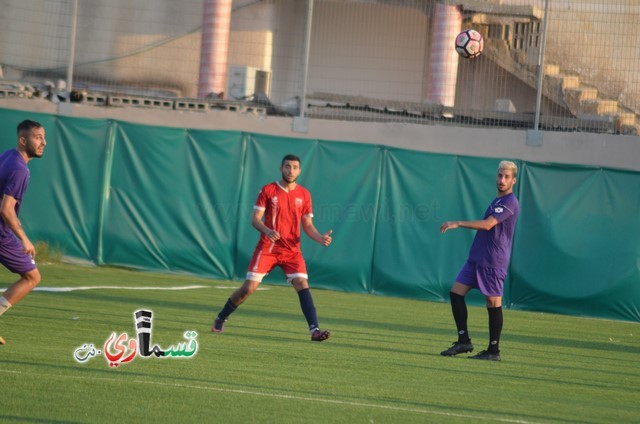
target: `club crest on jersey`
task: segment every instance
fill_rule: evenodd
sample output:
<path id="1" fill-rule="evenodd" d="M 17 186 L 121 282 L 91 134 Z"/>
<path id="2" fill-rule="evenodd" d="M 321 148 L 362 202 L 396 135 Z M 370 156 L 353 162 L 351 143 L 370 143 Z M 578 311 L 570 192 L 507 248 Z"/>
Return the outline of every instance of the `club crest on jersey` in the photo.
<path id="1" fill-rule="evenodd" d="M 295 204 L 296 208 L 300 208 L 302 207 L 303 199 L 301 198 L 295 198 Z"/>
<path id="2" fill-rule="evenodd" d="M 273 196 L 273 198 L 271 200 L 274 205 L 277 205 L 278 203 L 278 198 L 277 196 Z"/>
<path id="3" fill-rule="evenodd" d="M 504 211 L 503 207 L 496 207 L 495 210 L 496 213 L 502 213 Z"/>

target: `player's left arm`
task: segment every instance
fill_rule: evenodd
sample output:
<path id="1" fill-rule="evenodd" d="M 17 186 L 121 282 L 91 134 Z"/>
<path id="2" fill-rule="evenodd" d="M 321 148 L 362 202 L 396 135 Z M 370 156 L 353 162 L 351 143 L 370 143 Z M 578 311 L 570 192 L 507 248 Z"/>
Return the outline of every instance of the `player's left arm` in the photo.
<path id="1" fill-rule="evenodd" d="M 313 240 L 325 246 L 329 246 L 332 241 L 331 233 L 332 235 L 332 229 L 322 235 L 315 227 L 311 216 L 302 216 L 302 227 L 305 233 Z"/>

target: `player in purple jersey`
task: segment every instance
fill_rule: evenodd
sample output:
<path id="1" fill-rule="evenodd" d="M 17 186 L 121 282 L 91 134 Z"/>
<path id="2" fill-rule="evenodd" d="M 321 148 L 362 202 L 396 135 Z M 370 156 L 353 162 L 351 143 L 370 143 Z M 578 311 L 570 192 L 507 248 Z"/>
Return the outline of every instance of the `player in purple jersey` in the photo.
<path id="1" fill-rule="evenodd" d="M 485 297 L 489 318 L 489 348 L 470 358 L 487 360 L 500 361 L 499 341 L 503 325 L 502 301 L 504 280 L 506 276 L 511 254 L 513 236 L 520 208 L 518 201 L 513 192 L 513 187 L 516 183 L 517 167 L 513 162 L 503 161 L 499 164 L 496 182 L 498 193 L 487 209 L 482 220 L 472 221 L 446 221 L 439 227 L 442 233 L 459 227 L 477 230 L 468 258 L 460 271 L 450 292 L 451 306 L 458 333 L 458 341 L 440 354 L 445 357 L 473 351 L 474 347 L 468 334 L 467 325 L 467 309 L 465 301 L 466 294 L 473 288 L 479 289 Z"/>
<path id="2" fill-rule="evenodd" d="M 35 249 L 22 227 L 18 217 L 21 203 L 29 182 L 30 174 L 27 165 L 31 159 L 42 157 L 46 145 L 45 131 L 42 125 L 34 121 L 26 120 L 18 124 L 17 131 L 18 140 L 16 148 L 6 151 L 0 155 L 0 187 L 2 198 L 0 205 L 0 256 L 0 262 L 12 272 L 20 275 L 20 279 L 8 288 L 0 298 L 0 316 L 24 297 L 40 282 L 41 277 L 35 262 Z M 5 344 L 4 338 L 0 337 L 0 344 Z"/>

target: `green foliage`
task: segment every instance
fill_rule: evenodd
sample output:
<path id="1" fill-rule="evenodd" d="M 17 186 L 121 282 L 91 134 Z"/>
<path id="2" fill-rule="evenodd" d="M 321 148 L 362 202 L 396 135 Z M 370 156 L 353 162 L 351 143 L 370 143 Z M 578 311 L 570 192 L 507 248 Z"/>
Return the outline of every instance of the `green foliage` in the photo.
<path id="1" fill-rule="evenodd" d="M 34 245 L 36 252 L 36 257 L 38 264 L 57 264 L 61 263 L 64 253 L 61 247 L 57 245 L 51 245 L 46 242 L 42 241 L 36 241 Z"/>
<path id="2" fill-rule="evenodd" d="M 232 316 L 222 334 L 210 334 L 211 322 L 237 283 L 211 281 L 183 275 L 154 274 L 101 267 L 87 268 L 57 264 L 41 266 L 42 288 L 91 286 L 150 287 L 205 286 L 183 291 L 104 289 L 61 292 L 35 291 L 0 318 L 0 333 L 8 342 L 0 348 L 1 421 L 54 422 L 153 421 L 258 423 L 317 422 L 384 423 L 465 422 L 588 422 L 592 423 L 635 422 L 639 416 L 640 368 L 637 324 L 506 310 L 501 363 L 466 360 L 466 356 L 444 358 L 438 354 L 456 338 L 448 304 L 318 290 L 313 291 L 321 325 L 332 330 L 332 339 L 322 343 L 311 343 L 294 289 L 284 286 L 263 286 Z M 136 335 L 132 312 L 146 307 L 154 312 L 152 342 L 165 347 L 180 341 L 185 330 L 198 331 L 198 352 L 193 358 L 140 358 L 110 369 L 103 355 L 80 364 L 73 359 L 74 349 L 90 343 L 101 349 L 112 332 Z M 487 347 L 487 309 L 470 306 L 470 333 L 478 351 Z M 0 272 L 0 287 L 7 287 L 15 278 L 6 271 Z"/>

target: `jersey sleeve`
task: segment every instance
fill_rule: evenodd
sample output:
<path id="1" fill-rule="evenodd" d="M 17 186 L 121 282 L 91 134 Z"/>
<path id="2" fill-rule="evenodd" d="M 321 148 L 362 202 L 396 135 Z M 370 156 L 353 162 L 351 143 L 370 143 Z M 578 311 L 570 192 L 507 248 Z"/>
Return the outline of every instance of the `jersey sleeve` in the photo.
<path id="1" fill-rule="evenodd" d="M 3 193 L 12 197 L 18 200 L 22 200 L 23 195 L 26 190 L 28 184 L 29 178 L 29 174 L 28 170 L 24 169 L 17 169 L 11 173 L 8 178 Z"/>
<path id="2" fill-rule="evenodd" d="M 266 208 L 267 203 L 268 199 L 268 196 L 266 192 L 266 186 L 261 189 L 259 193 L 256 201 L 254 205 L 254 210 L 265 210 Z"/>
<path id="3" fill-rule="evenodd" d="M 507 201 L 499 203 L 494 209 L 491 215 L 500 223 L 509 218 L 517 214 L 519 209 L 517 204 L 508 200 Z"/>
<path id="4" fill-rule="evenodd" d="M 312 201 L 311 196 L 309 192 L 307 192 L 305 197 L 305 201 L 303 205 L 302 214 L 303 217 L 309 217 L 313 218 Z"/>

